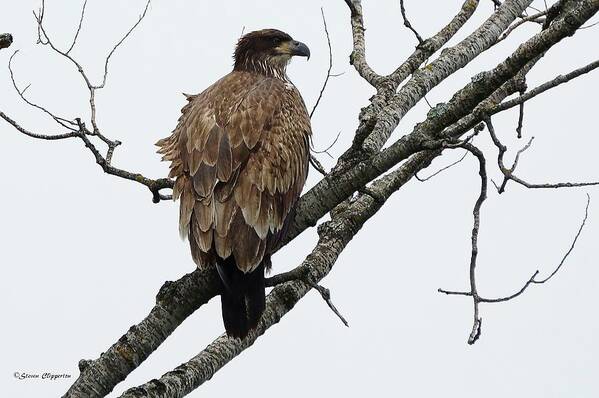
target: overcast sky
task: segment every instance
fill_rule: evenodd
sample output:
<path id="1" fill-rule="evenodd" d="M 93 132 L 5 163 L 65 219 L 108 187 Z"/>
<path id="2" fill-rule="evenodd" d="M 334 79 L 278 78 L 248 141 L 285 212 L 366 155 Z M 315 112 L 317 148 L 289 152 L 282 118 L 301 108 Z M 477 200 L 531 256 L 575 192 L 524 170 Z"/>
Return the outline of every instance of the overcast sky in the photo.
<path id="1" fill-rule="evenodd" d="M 262 396 L 267 397 L 347 396 L 550 397 L 595 397 L 599 392 L 599 322 L 595 305 L 599 300 L 599 188 L 531 192 L 511 183 L 501 197 L 491 190 L 482 212 L 478 277 L 480 295 L 495 297 L 516 292 L 537 268 L 542 276 L 549 275 L 567 250 L 584 214 L 587 191 L 592 198 L 587 226 L 562 270 L 547 285 L 536 285 L 512 303 L 482 305 L 483 335 L 474 347 L 466 344 L 472 321 L 471 299 L 437 294 L 437 288 L 467 290 L 473 204 L 478 194 L 477 162 L 471 157 L 428 183 L 411 182 L 401 189 L 350 243 L 323 284 L 351 325 L 346 329 L 315 292 L 311 292 L 292 312 L 190 397 Z M 177 232 L 178 204 L 152 204 L 149 192 L 142 186 L 103 174 L 80 141 L 45 142 L 26 138 L 3 121 L 0 125 L 0 202 L 0 301 L 3 305 L 3 326 L 0 330 L 0 390 L 9 397 L 49 397 L 62 395 L 78 375 L 77 361 L 96 358 L 153 307 L 155 295 L 165 280 L 175 280 L 194 269 L 187 243 L 180 240 Z M 315 101 L 327 69 L 328 55 L 319 9 L 324 5 L 332 41 L 335 73 L 345 73 L 332 80 L 313 121 L 315 148 L 326 148 L 340 131 L 340 139 L 330 152 L 336 157 L 350 144 L 359 112 L 373 92 L 348 63 L 352 45 L 348 11 L 343 1 L 154 1 L 138 29 L 114 56 L 106 88 L 97 94 L 98 122 L 105 135 L 124 142 L 114 155 L 114 165 L 153 177 L 165 176 L 168 165 L 161 163 L 152 143 L 172 132 L 185 100 L 180 92 L 197 93 L 231 70 L 233 46 L 241 32 L 270 27 L 282 29 L 309 46 L 313 57 L 292 62 L 288 72 L 310 108 Z M 495 117 L 496 128 L 512 154 L 532 135 L 535 143 L 522 159 L 517 174 L 533 182 L 599 180 L 597 110 L 598 72 L 578 79 L 526 104 L 524 140 L 515 140 L 517 109 Z M 0 31 L 14 34 L 13 46 L 0 52 L 0 108 L 31 130 L 50 133 L 60 132 L 47 117 L 24 104 L 14 92 L 6 66 L 13 50 L 21 50 L 14 60 L 15 79 L 23 87 L 31 83 L 26 96 L 69 118 L 89 116 L 85 87 L 74 67 L 36 43 L 36 29 L 31 11 L 39 6 L 39 0 L 1 1 Z M 223 331 L 219 299 L 214 299 L 184 322 L 175 333 L 109 396 L 114 398 L 127 389 L 159 376 L 195 355 Z M 90 1 L 74 54 L 98 83 L 106 55 L 143 9 L 144 1 Z M 375 70 L 386 74 L 414 50 L 415 38 L 402 27 L 398 0 L 371 0 L 364 3 L 368 59 Z M 584 30 L 555 46 L 528 77 L 529 87 L 595 60 L 599 34 L 597 28 Z M 480 57 L 427 95 L 431 104 L 446 101 L 475 74 L 494 66 L 538 29 L 531 24 Z M 46 29 L 60 48 L 68 48 L 76 28 L 82 0 L 46 0 Z M 405 2 L 413 24 L 425 38 L 443 26 L 459 9 L 462 0 Z M 317 235 L 312 228 L 275 256 L 273 262 L 276 273 L 297 266 L 313 247 Z M 493 2 L 483 0 L 473 18 L 450 43 L 455 44 L 491 14 Z M 393 138 L 406 133 L 425 116 L 428 106 L 423 102 L 403 119 Z M 72 374 L 67 381 L 15 380 L 14 372 Z M 489 154 L 489 175 L 499 180 L 489 140 L 483 135 L 474 141 Z M 456 149 L 435 161 L 425 175 L 462 156 Z M 335 160 L 319 155 L 327 169 Z M 312 169 L 308 186 L 319 180 Z"/>

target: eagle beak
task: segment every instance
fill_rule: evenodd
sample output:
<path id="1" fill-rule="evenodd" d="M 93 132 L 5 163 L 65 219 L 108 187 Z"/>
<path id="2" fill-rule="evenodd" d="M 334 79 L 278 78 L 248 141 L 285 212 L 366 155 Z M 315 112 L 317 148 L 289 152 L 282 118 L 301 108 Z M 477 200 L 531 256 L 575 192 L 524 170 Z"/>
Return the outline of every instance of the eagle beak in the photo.
<path id="1" fill-rule="evenodd" d="M 290 42 L 289 47 L 291 55 L 298 56 L 305 56 L 309 61 L 310 55 L 310 51 L 307 45 L 301 42 L 297 41 L 293 40 L 295 41 Z"/>

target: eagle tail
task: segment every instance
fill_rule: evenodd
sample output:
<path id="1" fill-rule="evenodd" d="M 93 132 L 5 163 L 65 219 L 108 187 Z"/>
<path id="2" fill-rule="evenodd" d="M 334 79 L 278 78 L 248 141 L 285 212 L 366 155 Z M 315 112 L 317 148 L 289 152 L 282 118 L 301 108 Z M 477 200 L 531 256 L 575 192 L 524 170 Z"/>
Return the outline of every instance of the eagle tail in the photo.
<path id="1" fill-rule="evenodd" d="M 217 268 L 221 281 L 222 288 L 221 293 L 222 315 L 225 328 L 228 335 L 232 337 L 241 338 L 246 337 L 250 330 L 254 329 L 257 325 L 265 308 L 265 286 L 264 265 L 262 262 L 253 272 L 245 273 L 238 269 L 232 255 L 230 257 L 217 263 Z"/>

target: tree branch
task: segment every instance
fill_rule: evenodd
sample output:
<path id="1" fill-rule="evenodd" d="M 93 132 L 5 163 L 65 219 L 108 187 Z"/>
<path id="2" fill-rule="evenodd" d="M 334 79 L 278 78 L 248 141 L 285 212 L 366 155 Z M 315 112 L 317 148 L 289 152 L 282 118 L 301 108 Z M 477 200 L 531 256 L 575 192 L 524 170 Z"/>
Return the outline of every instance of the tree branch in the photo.
<path id="1" fill-rule="evenodd" d="M 549 280 L 559 271 L 574 248 L 580 236 L 588 218 L 588 211 L 590 203 L 590 197 L 587 193 L 587 198 L 584 217 L 574 238 L 569 248 L 562 258 L 557 267 L 553 270 L 551 274 L 545 278 L 539 280 L 535 278 L 539 275 L 539 270 L 536 270 L 530 278 L 526 282 L 521 289 L 510 295 L 497 298 L 486 298 L 476 295 L 476 301 L 479 303 L 497 303 L 509 301 L 521 295 L 532 284 L 544 284 Z M 457 295 L 474 297 L 473 296 L 472 292 L 456 291 L 451 291 L 443 289 L 438 289 L 438 292 L 448 295 Z"/>
<path id="2" fill-rule="evenodd" d="M 549 189 L 578 187 L 599 185 L 599 181 L 593 182 L 585 182 L 575 183 L 571 182 L 549 183 L 535 184 L 529 183 L 514 175 L 514 172 L 517 166 L 521 154 L 529 148 L 534 137 L 530 140 L 528 144 L 518 151 L 514 160 L 512 167 L 507 168 L 504 163 L 504 156 L 507 151 L 507 147 L 501 143 L 496 133 L 490 117 L 485 121 L 493 142 L 498 149 L 498 166 L 504 177 L 502 184 L 498 188 L 498 193 L 504 193 L 506 185 L 509 180 L 516 182 L 525 187 L 531 189 Z"/>
<path id="3" fill-rule="evenodd" d="M 403 20 L 404 24 L 405 27 L 412 31 L 419 43 L 421 45 L 424 41 L 418 32 L 413 28 L 406 15 L 404 0 L 400 0 L 400 7 Z"/>
<path id="4" fill-rule="evenodd" d="M 224 335 L 220 336 L 201 352 L 190 360 L 157 379 L 126 391 L 120 398 L 154 397 L 165 396 L 176 398 L 185 396 L 208 380 L 225 365 L 254 343 L 266 330 L 280 321 L 311 288 L 307 283 L 292 280 L 275 287 L 267 297 L 266 309 L 258 327 L 243 340 L 228 337 Z M 313 251 L 293 273 L 306 276 L 316 283 L 323 279 L 331 270 L 339 255 L 350 241 L 360 230 L 366 221 L 378 211 L 389 197 L 408 181 L 422 164 L 423 159 L 415 160 L 411 159 L 393 173 L 374 182 L 370 188 L 381 201 L 367 194 L 358 195 L 355 200 L 333 213 L 331 220 L 318 227 L 319 240 Z M 287 276 L 273 279 L 280 281 L 284 281 Z"/>
<path id="5" fill-rule="evenodd" d="M 318 96 L 316 101 L 309 115 L 311 119 L 315 112 L 326 89 L 329 79 L 331 76 L 331 72 L 333 64 L 332 51 L 330 37 L 327 26 L 326 19 L 323 8 L 321 6 L 321 11 L 323 26 L 327 41 L 329 56 L 329 63 L 327 73 L 325 79 Z"/>
<path id="6" fill-rule="evenodd" d="M 354 66 L 357 72 L 369 83 L 376 88 L 379 86 L 382 79 L 382 76 L 374 72 L 366 60 L 366 53 L 364 33 L 365 31 L 361 4 L 361 0 L 344 0 L 350 10 L 351 16 L 351 21 L 353 40 L 353 50 L 350 56 L 350 64 Z"/>
<path id="7" fill-rule="evenodd" d="M 470 270 L 471 278 L 471 294 L 475 299 L 474 325 L 470 338 L 473 343 L 480 334 L 479 298 L 474 279 L 481 208 L 486 192 L 486 174 L 484 158 L 478 149 L 459 137 L 503 104 L 497 105 L 510 94 L 521 90 L 525 75 L 545 52 L 564 37 L 571 35 L 599 9 L 597 0 L 582 0 L 545 21 L 546 29 L 526 42 L 494 69 L 475 76 L 473 81 L 458 91 L 448 103 L 434 106 L 422 123 L 387 148 L 381 150 L 403 116 L 434 87 L 493 45 L 518 16 L 522 16 L 530 1 L 508 0 L 478 29 L 457 45 L 442 52 L 438 59 L 423 69 L 417 70 L 426 59 L 443 46 L 468 20 L 478 5 L 477 0 L 466 0 L 456 17 L 436 35 L 420 44 L 411 56 L 389 76 L 380 76 L 367 64 L 361 2 L 357 0 L 344 0 L 350 9 L 354 49 L 351 60 L 358 73 L 378 90 L 369 106 L 362 111 L 352 147 L 342 156 L 334 170 L 301 198 L 295 219 L 286 241 L 291 240 L 330 211 L 332 219 L 319 227 L 319 242 L 303 263 L 290 273 L 269 278 L 268 283 L 275 286 L 268 297 L 266 312 L 256 332 L 243 341 L 222 336 L 186 364 L 156 380 L 127 392 L 122 396 L 183 396 L 213 376 L 219 369 L 252 344 L 262 333 L 275 324 L 312 288 L 316 288 L 333 311 L 344 320 L 330 300 L 330 294 L 319 283 L 331 270 L 339 255 L 368 219 L 380 209 L 389 197 L 447 148 L 462 147 L 475 154 L 479 162 L 481 193 L 473 211 L 474 221 Z M 214 272 L 197 270 L 174 282 L 165 283 L 157 296 L 154 308 L 141 323 L 132 327 L 123 337 L 96 360 L 80 362 L 81 374 L 64 397 L 99 397 L 109 392 L 156 349 L 183 320 L 219 292 L 219 282 Z M 106 173 L 136 181 L 150 188 L 156 202 L 167 197 L 160 194 L 160 189 L 173 187 L 170 179 L 151 180 L 141 175 L 112 167 L 110 161 L 115 148 L 121 143 L 102 136 L 96 123 L 94 93 L 105 85 L 110 57 L 139 24 L 148 10 L 149 0 L 140 18 L 106 57 L 103 80 L 100 85 L 94 86 L 78 63 L 69 53 L 77 41 L 85 13 L 84 2 L 78 29 L 69 50 L 65 52 L 58 50 L 46 33 L 43 24 L 44 7 L 36 14 L 40 41 L 71 61 L 78 69 L 90 92 L 91 130 L 79 119 L 75 119 L 76 131 L 55 135 L 30 133 L 0 111 L 0 116 L 22 133 L 37 139 L 63 139 L 76 137 L 82 140 Z M 329 47 L 329 68 L 317 105 L 331 75 L 332 51 L 323 12 L 323 21 Z M 109 147 L 105 156 L 91 141 L 95 135 Z M 411 73 L 413 77 L 396 93 L 397 88 Z M 284 279 L 301 272 L 302 278 Z"/>
<path id="8" fill-rule="evenodd" d="M 591 0 L 585 0 L 556 20 L 545 30 L 537 34 L 523 44 L 513 53 L 493 69 L 474 76 L 471 82 L 456 93 L 447 104 L 439 104 L 429 112 L 426 120 L 418 124 L 411 133 L 403 136 L 387 148 L 348 167 L 346 163 L 342 163 L 307 192 L 298 203 L 298 215 L 291 226 L 290 237 L 295 237 L 296 231 L 300 232 L 313 224 L 335 206 L 372 180 L 415 153 L 430 148 L 425 145 L 432 139 L 443 136 L 443 130 L 472 113 L 475 108 L 504 84 L 515 76 L 532 61 L 547 51 L 558 42 L 574 33 L 576 29 L 597 12 L 599 5 Z M 378 115 L 376 124 L 394 129 L 397 121 L 392 114 Z M 468 129 L 479 122 L 474 114 L 469 120 Z M 465 130 L 460 128 L 455 130 L 463 134 Z M 394 103 L 397 98 L 393 98 L 389 103 Z"/>
<path id="9" fill-rule="evenodd" d="M 469 36 L 453 47 L 443 50 L 438 58 L 423 68 L 413 73 L 412 77 L 393 97 L 382 111 L 380 117 L 369 135 L 364 141 L 363 148 L 368 153 L 377 153 L 387 141 L 401 120 L 429 91 L 458 70 L 462 68 L 493 45 L 497 40 L 499 36 L 509 25 L 533 0 L 508 0 Z M 475 7 L 476 3 L 470 6 Z"/>
<path id="10" fill-rule="evenodd" d="M 596 60 L 565 75 L 558 75 L 553 79 L 542 84 L 511 100 L 506 101 L 496 106 L 496 108 L 492 109 L 490 113 L 493 114 L 506 110 L 523 103 L 551 89 L 568 82 L 575 78 L 591 72 L 599 67 L 599 60 Z"/>
<path id="11" fill-rule="evenodd" d="M 461 29 L 474 13 L 478 6 L 479 1 L 465 0 L 458 14 L 444 27 L 436 34 L 432 37 L 424 40 L 424 42 L 417 46 L 415 51 L 392 73 L 388 77 L 393 85 L 393 91 L 395 91 L 401 82 L 414 72 L 432 55 L 441 48 Z"/>
<path id="12" fill-rule="evenodd" d="M 78 38 L 79 34 L 81 30 L 84 17 L 87 3 L 87 0 L 85 0 L 83 5 L 82 8 L 81 14 L 78 27 L 75 34 L 71 45 L 67 51 L 66 50 L 66 54 L 69 54 L 70 52 L 74 47 Z"/>
<path id="13" fill-rule="evenodd" d="M 324 81 L 316 101 L 309 115 L 311 120 L 322 98 L 327 86 L 329 79 L 334 76 L 331 72 L 333 64 L 332 50 L 331 43 L 323 7 L 321 7 L 321 12 L 323 24 L 324 32 L 327 40 L 329 56 L 329 63 L 327 73 Z M 331 146 L 324 151 L 315 151 L 313 146 L 312 137 L 310 143 L 310 150 L 311 152 L 309 160 L 310 163 L 321 175 L 326 176 L 327 172 L 319 161 L 314 154 L 324 152 L 328 154 L 328 150 L 333 146 L 337 139 L 333 143 Z"/>

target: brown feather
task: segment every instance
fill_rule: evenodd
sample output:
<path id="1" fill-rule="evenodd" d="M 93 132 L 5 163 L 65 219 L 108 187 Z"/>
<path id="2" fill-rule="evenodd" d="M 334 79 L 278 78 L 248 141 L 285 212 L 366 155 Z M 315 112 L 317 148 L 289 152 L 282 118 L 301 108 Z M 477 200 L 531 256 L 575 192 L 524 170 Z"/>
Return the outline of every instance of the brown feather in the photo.
<path id="1" fill-rule="evenodd" d="M 221 135 L 218 150 L 218 158 L 216 166 L 217 170 L 217 176 L 220 181 L 224 182 L 228 181 L 231 175 L 232 171 L 232 154 L 227 134 L 223 132 Z"/>
<path id="2" fill-rule="evenodd" d="M 226 236 L 222 237 L 217 234 L 214 234 L 214 241 L 215 245 L 216 253 L 220 258 L 225 259 L 231 255 L 233 246 L 232 237 L 230 236 Z"/>
<path id="3" fill-rule="evenodd" d="M 189 230 L 189 226 L 193 209 L 195 198 L 191 184 L 188 178 L 184 177 L 180 195 L 181 201 L 180 208 L 180 212 L 179 231 L 182 238 L 187 237 Z"/>
<path id="4" fill-rule="evenodd" d="M 202 231 L 200 226 L 197 217 L 193 217 L 191 223 L 192 223 L 191 228 L 190 238 L 193 236 L 196 242 L 199 247 L 204 253 L 208 253 L 212 247 L 212 243 L 213 231 L 210 229 L 206 231 Z"/>
<path id="5" fill-rule="evenodd" d="M 175 199 L 180 199 L 180 232 L 189 236 L 193 260 L 201 267 L 212 266 L 217 259 L 233 255 L 239 269 L 247 273 L 256 268 L 273 245 L 272 240 L 279 236 L 300 194 L 306 179 L 309 154 L 310 121 L 303 100 L 294 86 L 283 80 L 245 71 L 233 71 L 200 94 L 187 96 L 188 102 L 183 108 L 179 122 L 172 135 L 157 142 L 164 160 L 171 162 L 170 176 L 176 179 L 173 195 Z"/>
<path id="6" fill-rule="evenodd" d="M 203 155 L 203 162 L 210 166 L 215 166 L 218 158 L 219 152 L 220 135 L 225 133 L 219 126 L 215 124 L 209 132 L 208 137 L 206 141 L 204 150 L 202 151 Z"/>
<path id="7" fill-rule="evenodd" d="M 216 169 L 204 163 L 202 163 L 195 174 L 193 176 L 193 185 L 195 190 L 200 197 L 207 197 L 212 195 L 214 187 L 216 183 Z"/>
<path id="8" fill-rule="evenodd" d="M 214 211 L 213 204 L 214 202 L 211 197 L 207 202 L 208 203 L 203 203 L 203 201 L 196 201 L 194 205 L 194 218 L 197 222 L 200 229 L 203 232 L 210 230 L 213 225 L 213 217 Z"/>

